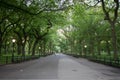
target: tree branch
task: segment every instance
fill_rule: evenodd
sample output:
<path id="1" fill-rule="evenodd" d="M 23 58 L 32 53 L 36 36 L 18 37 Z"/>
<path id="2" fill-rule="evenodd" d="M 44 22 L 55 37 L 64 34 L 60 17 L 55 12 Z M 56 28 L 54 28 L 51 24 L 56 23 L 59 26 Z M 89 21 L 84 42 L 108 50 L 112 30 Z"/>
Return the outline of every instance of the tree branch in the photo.
<path id="1" fill-rule="evenodd" d="M 43 6 L 39 11 L 35 13 L 36 12 L 32 12 L 28 10 L 21 7 L 22 6 L 18 6 L 2 1 L 4 0 L 0 0 L 0 4 L 3 8 L 4 5 L 4 7 L 13 9 L 21 11 L 31 15 L 38 15 L 43 12 L 46 11 L 61 11 L 66 9 L 71 6 L 68 6 L 60 8 L 47 8 L 46 9 L 47 5 Z"/>
<path id="2" fill-rule="evenodd" d="M 113 22 L 115 23 L 117 19 L 118 15 L 119 4 L 119 0 L 114 0 L 114 1 L 116 5 L 114 12 L 114 17 Z"/>
<path id="3" fill-rule="evenodd" d="M 31 12 L 28 10 L 24 9 L 20 6 L 18 6 L 5 2 L 2 0 L 0 0 L 0 4 L 3 8 L 3 6 L 7 8 L 17 9 L 17 10 L 27 13 L 31 15 L 37 15 L 43 12 L 45 10 L 43 9 L 42 9 L 36 13 Z"/>
<path id="4" fill-rule="evenodd" d="M 98 0 L 97 1 L 94 5 L 90 5 L 84 2 L 82 3 L 85 5 L 90 7 L 87 8 L 91 7 L 94 7 L 98 5 L 98 4 L 102 1 Z"/>
<path id="5" fill-rule="evenodd" d="M 107 21 L 111 22 L 110 15 L 109 17 L 109 12 L 105 9 L 105 5 L 104 0 L 101 0 L 103 12 L 105 13 L 105 20 L 109 20 Z"/>
<path id="6" fill-rule="evenodd" d="M 10 24 L 6 26 L 2 33 L 3 35 L 5 33 L 9 26 L 13 25 L 19 22 L 21 19 L 19 18 L 18 20 L 13 23 Z"/>

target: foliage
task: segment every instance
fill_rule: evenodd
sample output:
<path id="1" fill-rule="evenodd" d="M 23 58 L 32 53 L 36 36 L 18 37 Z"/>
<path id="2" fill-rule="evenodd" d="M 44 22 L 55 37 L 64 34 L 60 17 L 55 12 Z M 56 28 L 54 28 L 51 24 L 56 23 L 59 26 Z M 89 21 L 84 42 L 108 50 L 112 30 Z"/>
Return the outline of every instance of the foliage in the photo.
<path id="1" fill-rule="evenodd" d="M 74 0 L 72 4 L 71 1 L 67 0 L 63 1 L 59 0 L 11 0 L 0 0 L 0 56 L 9 54 L 11 55 L 15 54 L 22 55 L 23 58 L 24 56 L 28 54 L 34 56 L 37 54 L 47 54 L 55 52 L 61 52 L 73 54 L 86 56 L 87 55 L 101 55 L 103 51 L 104 52 L 109 55 L 113 55 L 114 53 L 114 58 L 118 59 L 116 58 L 118 52 L 119 52 L 118 48 L 120 48 L 120 39 L 119 32 L 120 34 L 119 27 L 120 23 L 119 22 L 119 10 L 118 1 L 116 0 L 112 1 L 106 0 Z M 17 42 L 12 42 L 13 39 L 17 40 L 15 41 Z"/>

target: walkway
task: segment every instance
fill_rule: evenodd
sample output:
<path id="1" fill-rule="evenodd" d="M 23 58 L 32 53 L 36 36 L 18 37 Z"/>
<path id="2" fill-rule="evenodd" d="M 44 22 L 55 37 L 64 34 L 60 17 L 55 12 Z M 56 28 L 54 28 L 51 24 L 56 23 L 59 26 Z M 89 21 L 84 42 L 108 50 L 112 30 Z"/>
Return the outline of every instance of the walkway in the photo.
<path id="1" fill-rule="evenodd" d="M 22 63 L 18 64 L 8 65 L 4 66 L 0 66 L 0 80 L 120 80 L 120 69 L 114 68 L 107 66 L 92 62 L 82 58 L 77 59 L 63 54 L 55 54 L 57 55 L 52 55 L 47 57 L 43 57 L 39 59 Z"/>

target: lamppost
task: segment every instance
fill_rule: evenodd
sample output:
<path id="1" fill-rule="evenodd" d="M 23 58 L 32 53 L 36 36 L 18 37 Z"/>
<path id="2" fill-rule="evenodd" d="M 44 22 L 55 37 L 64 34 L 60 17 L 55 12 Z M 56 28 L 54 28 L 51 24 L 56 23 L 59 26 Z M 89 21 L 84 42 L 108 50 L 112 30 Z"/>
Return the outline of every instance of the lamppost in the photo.
<path id="1" fill-rule="evenodd" d="M 87 45 L 84 45 L 85 51 L 85 57 L 87 57 Z"/>
<path id="2" fill-rule="evenodd" d="M 85 48 L 87 48 L 87 45 L 84 45 Z"/>
<path id="3" fill-rule="evenodd" d="M 40 56 L 40 51 L 41 47 L 39 47 L 39 58 Z"/>
<path id="4" fill-rule="evenodd" d="M 16 40 L 17 39 L 12 39 L 13 46 L 12 57 L 12 64 L 14 61 L 14 47 Z"/>

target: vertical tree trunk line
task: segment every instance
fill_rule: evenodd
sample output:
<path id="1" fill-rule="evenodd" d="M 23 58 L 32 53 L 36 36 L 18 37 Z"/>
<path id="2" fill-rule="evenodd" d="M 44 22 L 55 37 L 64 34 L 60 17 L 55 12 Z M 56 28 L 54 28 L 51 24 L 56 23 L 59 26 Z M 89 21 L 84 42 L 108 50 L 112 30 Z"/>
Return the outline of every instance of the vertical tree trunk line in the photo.
<path id="1" fill-rule="evenodd" d="M 46 44 L 44 40 L 43 44 L 44 42 L 43 47 L 43 53 L 45 56 L 46 52 Z"/>
<path id="2" fill-rule="evenodd" d="M 31 54 L 31 50 L 32 44 L 31 46 L 31 41 L 28 41 L 28 54 Z"/>
<path id="3" fill-rule="evenodd" d="M 114 23 L 111 23 L 111 30 L 112 40 L 113 50 L 114 54 L 114 58 L 117 59 L 118 58 L 117 47 L 117 38 L 116 34 L 115 25 Z"/>
<path id="4" fill-rule="evenodd" d="M 20 51 L 22 51 L 21 47 L 22 47 L 20 43 L 21 42 L 17 42 L 17 53 L 19 56 L 22 52 Z"/>
<path id="5" fill-rule="evenodd" d="M 106 41 L 106 46 L 108 55 L 111 55 L 110 49 L 110 45 L 107 39 Z"/>
<path id="6" fill-rule="evenodd" d="M 0 32 L 0 56 L 2 53 L 2 42 L 3 44 L 2 37 L 2 32 Z"/>
<path id="7" fill-rule="evenodd" d="M 32 52 L 32 56 L 36 55 L 35 54 L 35 50 L 37 45 L 39 41 L 39 39 L 36 39 L 34 43 L 33 44 Z"/>
<path id="8" fill-rule="evenodd" d="M 98 55 L 101 55 L 101 49 L 100 44 L 100 40 L 98 39 L 97 45 L 97 49 Z"/>
<path id="9" fill-rule="evenodd" d="M 0 41 L 0 56 L 2 53 L 2 41 Z"/>
<path id="10" fill-rule="evenodd" d="M 22 46 L 22 56 L 25 56 L 25 43 L 23 43 Z"/>

